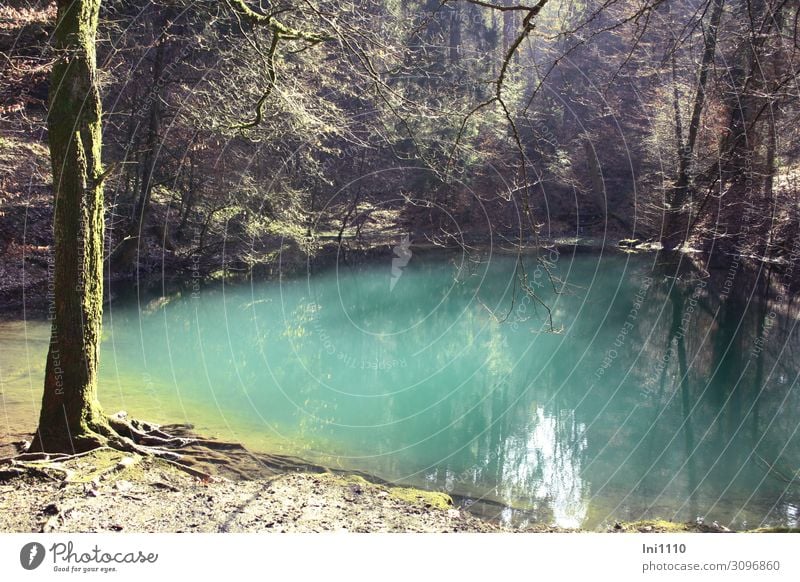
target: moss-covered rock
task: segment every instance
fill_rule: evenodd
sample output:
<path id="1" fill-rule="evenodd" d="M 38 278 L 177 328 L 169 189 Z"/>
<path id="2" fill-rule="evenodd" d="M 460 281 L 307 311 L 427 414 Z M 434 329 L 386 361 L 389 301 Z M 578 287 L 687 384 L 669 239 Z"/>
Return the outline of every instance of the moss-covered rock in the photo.
<path id="1" fill-rule="evenodd" d="M 701 529 L 699 524 L 693 523 L 678 523 L 666 520 L 656 519 L 652 520 L 643 520 L 631 522 L 619 522 L 607 531 L 622 533 L 662 533 L 693 532 L 706 531 Z"/>
<path id="2" fill-rule="evenodd" d="M 411 504 L 422 505 L 427 508 L 448 509 L 453 506 L 453 501 L 451 497 L 445 493 L 428 491 L 413 488 L 399 487 L 392 487 L 388 490 L 392 497 Z"/>
<path id="3" fill-rule="evenodd" d="M 453 507 L 453 500 L 447 493 L 428 491 L 410 487 L 394 487 L 370 482 L 361 475 L 351 474 L 328 474 L 320 476 L 333 484 L 353 486 L 361 488 L 367 488 L 379 490 L 388 493 L 390 497 L 404 502 L 413 505 L 436 509 L 449 509 Z"/>

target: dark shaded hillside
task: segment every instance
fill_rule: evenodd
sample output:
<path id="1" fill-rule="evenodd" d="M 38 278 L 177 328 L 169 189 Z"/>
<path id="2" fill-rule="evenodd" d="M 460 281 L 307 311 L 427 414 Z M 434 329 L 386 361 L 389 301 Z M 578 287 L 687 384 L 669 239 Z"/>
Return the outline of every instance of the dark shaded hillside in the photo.
<path id="1" fill-rule="evenodd" d="M 787 263 L 797 236 L 797 44 L 790 23 L 795 3 L 729 3 L 717 9 L 716 1 L 587 6 L 564 13 L 558 3 L 546 3 L 527 29 L 523 10 L 500 10 L 463 1 L 321 3 L 317 13 L 303 3 L 287 3 L 281 22 L 296 32 L 276 39 L 270 29 L 242 22 L 231 5 L 215 2 L 113 0 L 102 2 L 98 54 L 104 111 L 104 161 L 112 170 L 106 183 L 107 276 L 117 279 L 169 275 L 272 272 L 277 261 L 303 269 L 307 255 L 337 256 L 337 249 L 392 248 L 408 232 L 414 241 L 456 247 L 493 241 L 508 245 L 561 238 L 593 238 L 610 243 L 629 238 L 702 249 L 713 254 L 763 256 Z M 51 215 L 45 121 L 54 8 L 50 2 L 14 0 L 0 8 L 0 232 L 3 304 L 19 306 L 23 287 L 41 288 L 47 269 Z"/>

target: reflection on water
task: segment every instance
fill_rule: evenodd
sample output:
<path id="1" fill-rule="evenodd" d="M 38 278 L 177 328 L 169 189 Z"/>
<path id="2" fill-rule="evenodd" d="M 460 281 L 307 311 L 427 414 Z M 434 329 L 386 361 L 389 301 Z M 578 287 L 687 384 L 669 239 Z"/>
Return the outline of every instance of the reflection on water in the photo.
<path id="1" fill-rule="evenodd" d="M 519 294 L 513 258 L 497 258 L 474 265 L 454 258 L 413 256 L 397 277 L 390 262 L 336 268 L 297 280 L 211 288 L 197 295 L 136 305 L 114 305 L 107 312 L 101 367 L 101 399 L 107 409 L 124 408 L 137 417 L 194 423 L 199 430 L 242 441 L 254 448 L 294 453 L 327 464 L 372 472 L 386 479 L 447 490 L 499 519 L 534 520 L 568 526 L 596 527 L 612 519 L 662 518 L 688 520 L 700 517 L 741 528 L 762 525 L 797 525 L 800 506 L 797 367 L 797 305 L 782 285 L 781 274 L 745 275 L 744 267 L 707 275 L 686 266 L 657 264 L 652 257 L 561 254 L 555 268 L 566 284 L 556 295 L 543 272 L 528 264 L 529 281 L 550 308 L 558 333 L 549 333 L 544 307 Z M 45 325 L 13 323 L 0 328 L 0 365 L 5 423 L 13 433 L 34 426 L 46 336 Z"/>

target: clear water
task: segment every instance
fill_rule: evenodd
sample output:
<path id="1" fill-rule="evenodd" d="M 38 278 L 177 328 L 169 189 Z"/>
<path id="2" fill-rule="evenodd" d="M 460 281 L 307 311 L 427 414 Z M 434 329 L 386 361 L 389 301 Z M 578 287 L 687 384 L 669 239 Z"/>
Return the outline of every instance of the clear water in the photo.
<path id="1" fill-rule="evenodd" d="M 544 308 L 519 290 L 516 258 L 497 257 L 478 263 L 455 257 L 417 255 L 393 275 L 390 258 L 365 265 L 336 267 L 286 281 L 217 286 L 165 300 L 115 302 L 108 310 L 102 351 L 101 400 L 107 409 L 126 408 L 133 416 L 162 421 L 190 421 L 201 431 L 244 442 L 252 448 L 290 453 L 333 466 L 364 470 L 390 480 L 451 492 L 486 515 L 509 521 L 534 521 L 592 528 L 620 519 L 657 518 L 716 521 L 734 528 L 799 524 L 800 474 L 797 307 L 786 299 L 778 277 L 722 271 L 704 279 L 694 269 L 656 264 L 653 257 L 564 253 L 552 256 L 555 272 L 566 284 L 556 295 L 545 273 L 528 258 L 524 262 L 531 287 L 551 310 L 555 333 L 550 330 Z M 34 427 L 47 331 L 43 322 L 11 322 L 0 329 L 0 369 L 6 425 L 11 432 Z"/>

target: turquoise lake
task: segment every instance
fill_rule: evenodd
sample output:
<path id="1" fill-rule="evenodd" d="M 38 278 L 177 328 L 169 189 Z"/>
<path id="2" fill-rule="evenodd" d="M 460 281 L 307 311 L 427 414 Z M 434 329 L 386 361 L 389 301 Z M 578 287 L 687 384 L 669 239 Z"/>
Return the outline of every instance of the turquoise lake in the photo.
<path id="1" fill-rule="evenodd" d="M 414 253 L 406 266 L 392 268 L 392 258 L 317 270 L 311 274 L 267 282 L 220 284 L 163 298 L 114 301 L 107 307 L 102 351 L 100 400 L 108 411 L 124 408 L 133 416 L 161 422 L 190 422 L 201 432 L 243 442 L 252 449 L 288 453 L 331 466 L 366 471 L 388 480 L 447 492 L 482 515 L 510 523 L 541 522 L 594 529 L 619 520 L 654 518 L 716 521 L 736 529 L 797 524 L 800 519 L 800 417 L 798 308 L 776 274 L 720 271 L 707 273 L 687 265 L 661 264 L 655 256 L 567 251 L 549 252 L 554 281 L 534 259 L 500 255 L 472 261 L 461 255 Z M 7 431 L 33 430 L 40 393 L 48 324 L 40 321 L 0 323 L 0 384 Z"/>

